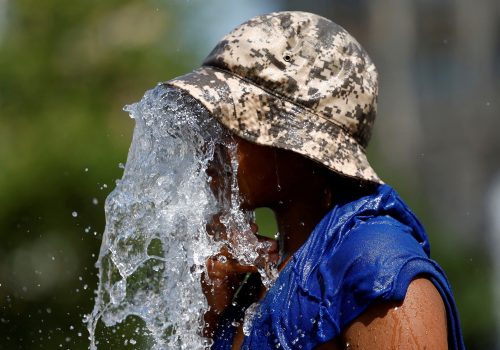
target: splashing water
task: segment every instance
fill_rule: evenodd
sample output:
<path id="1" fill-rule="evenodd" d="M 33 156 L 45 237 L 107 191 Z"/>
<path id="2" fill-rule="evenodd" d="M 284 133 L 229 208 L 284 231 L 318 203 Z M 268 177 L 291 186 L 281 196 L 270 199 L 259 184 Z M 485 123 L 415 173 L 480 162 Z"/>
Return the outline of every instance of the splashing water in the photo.
<path id="1" fill-rule="evenodd" d="M 125 108 L 137 122 L 123 177 L 105 202 L 106 226 L 97 265 L 99 272 L 99 284 L 93 311 L 85 319 L 90 335 L 90 350 L 96 350 L 98 343 L 95 338 L 96 325 L 100 319 L 107 328 L 119 324 L 129 316 L 136 316 L 143 320 L 154 349 L 207 349 L 212 342 L 202 336 L 203 314 L 209 309 L 201 285 L 201 277 L 205 269 L 205 261 L 219 251 L 224 244 L 206 233 L 206 225 L 217 212 L 228 232 L 239 232 L 229 248 L 240 263 L 248 265 L 255 264 L 257 248 L 265 248 L 250 231 L 252 212 L 241 211 L 238 193 L 236 148 L 228 132 L 193 98 L 180 90 L 160 84 L 146 93 L 141 101 Z M 218 150 L 222 147 L 230 157 L 229 167 L 231 176 L 224 178 L 230 190 L 229 195 L 214 195 L 210 188 L 206 171 L 209 163 L 222 160 Z M 271 285 L 275 272 L 262 268 L 260 272 L 265 285 Z"/>

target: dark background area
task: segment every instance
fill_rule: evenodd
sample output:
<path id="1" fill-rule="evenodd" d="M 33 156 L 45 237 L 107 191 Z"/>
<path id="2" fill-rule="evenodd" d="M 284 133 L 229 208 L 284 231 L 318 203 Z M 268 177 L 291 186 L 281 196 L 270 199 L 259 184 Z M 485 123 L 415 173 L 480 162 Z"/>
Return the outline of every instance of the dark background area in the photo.
<path id="1" fill-rule="evenodd" d="M 369 153 L 374 167 L 385 181 L 397 189 L 421 219 L 430 234 L 433 256 L 446 270 L 455 293 L 468 349 L 491 349 L 499 346 L 495 337 L 499 332 L 495 322 L 500 305 L 495 295 L 498 285 L 499 228 L 493 225 L 500 209 L 492 206 L 493 188 L 500 179 L 498 155 L 500 150 L 500 4 L 493 0 L 398 1 L 394 0 L 278 1 L 224 0 L 147 0 L 69 1 L 0 0 L 0 349 L 87 349 L 88 335 L 82 320 L 92 309 L 97 280 L 95 267 L 104 225 L 103 201 L 123 172 L 119 164 L 125 162 L 134 123 L 121 108 L 126 104 L 137 101 L 148 88 L 195 68 L 220 37 L 243 21 L 255 15 L 276 10 L 306 10 L 328 17 L 344 27 L 356 37 L 372 56 L 380 75 L 379 115 Z M 119 339 L 100 348 L 135 348 Z"/>

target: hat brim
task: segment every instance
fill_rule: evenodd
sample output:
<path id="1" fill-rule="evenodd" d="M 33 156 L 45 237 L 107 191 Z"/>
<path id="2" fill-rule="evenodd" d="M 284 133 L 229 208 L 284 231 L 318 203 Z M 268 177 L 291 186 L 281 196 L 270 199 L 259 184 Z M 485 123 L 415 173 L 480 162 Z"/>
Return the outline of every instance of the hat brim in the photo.
<path id="1" fill-rule="evenodd" d="M 214 67 L 204 66 L 190 73 L 166 82 L 187 92 L 202 103 L 223 125 L 240 137 L 258 144 L 281 148 L 293 151 L 320 163 L 333 171 L 349 177 L 376 183 L 383 183 L 369 164 L 363 147 L 340 126 L 315 114 L 306 108 L 264 89 L 245 79 L 223 70 Z"/>

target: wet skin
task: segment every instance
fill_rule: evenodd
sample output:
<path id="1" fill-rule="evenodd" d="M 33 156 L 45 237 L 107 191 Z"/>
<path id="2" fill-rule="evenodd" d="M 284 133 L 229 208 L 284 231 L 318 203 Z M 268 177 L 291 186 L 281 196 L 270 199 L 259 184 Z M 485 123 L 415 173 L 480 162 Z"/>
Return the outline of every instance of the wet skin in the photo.
<path id="1" fill-rule="evenodd" d="M 237 147 L 237 155 L 239 163 L 237 178 L 242 202 L 242 209 L 252 210 L 261 207 L 269 207 L 274 211 L 282 238 L 280 242 L 285 258 L 279 269 L 283 268 L 291 255 L 300 248 L 318 223 L 336 203 L 336 198 L 351 195 L 355 198 L 365 189 L 352 185 L 354 180 L 348 180 L 334 175 L 324 167 L 297 154 L 283 150 L 254 144 L 234 136 Z M 422 277 L 414 280 L 410 285 L 404 301 L 398 304 L 383 302 L 376 303 L 369 308 L 345 330 L 342 336 L 318 347 L 317 349 L 381 349 L 448 349 L 447 344 L 446 312 L 442 299 L 432 283 Z M 205 336 L 212 337 L 222 312 L 231 302 L 246 273 L 257 271 L 257 266 L 243 266 L 230 256 L 227 249 L 223 248 L 219 256 L 224 255 L 228 261 L 221 263 L 217 257 L 212 257 L 207 263 L 208 282 L 204 279 L 203 286 L 210 309 L 205 315 L 206 326 L 204 331 Z M 220 165 L 212 164 L 207 171 L 212 179 L 212 190 L 219 194 L 227 184 L 222 177 L 226 175 Z M 267 251 L 260 251 L 262 264 L 278 262 L 278 248 L 275 241 Z M 208 227 L 209 234 L 220 234 L 219 239 L 227 239 L 217 216 Z M 235 336 L 233 349 L 240 349 L 243 339 L 241 325 Z M 255 301 L 264 296 L 265 290 L 262 285 L 257 285 L 258 291 L 253 297 Z M 257 233 L 259 228 L 252 222 L 252 232 Z"/>

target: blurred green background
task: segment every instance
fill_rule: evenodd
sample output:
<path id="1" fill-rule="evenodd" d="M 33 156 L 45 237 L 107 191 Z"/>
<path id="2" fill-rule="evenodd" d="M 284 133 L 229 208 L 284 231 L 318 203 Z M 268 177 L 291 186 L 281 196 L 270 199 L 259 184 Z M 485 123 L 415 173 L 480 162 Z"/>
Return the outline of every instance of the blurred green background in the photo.
<path id="1" fill-rule="evenodd" d="M 499 133 L 500 5 L 494 0 L 457 1 L 340 0 L 322 1 L 196 0 L 84 0 L 0 0 L 0 349 L 88 349 L 88 335 L 81 319 L 92 310 L 97 279 L 94 264 L 97 258 L 104 225 L 103 201 L 123 172 L 120 163 L 125 162 L 134 123 L 121 109 L 125 104 L 137 101 L 148 88 L 195 68 L 220 37 L 243 21 L 255 15 L 276 10 L 306 10 L 323 15 L 344 26 L 366 47 L 379 69 L 381 86 L 378 123 L 370 151 L 372 163 L 382 177 L 400 192 L 422 220 L 430 234 L 433 256 L 447 271 L 456 296 L 468 349 L 491 349 L 497 347 L 495 319 L 498 308 L 494 297 L 496 252 L 499 248 L 494 239 L 499 233 L 491 223 L 499 212 L 490 208 L 488 196 L 499 174 L 500 137 Z M 121 341 L 103 348 L 133 348 Z"/>

